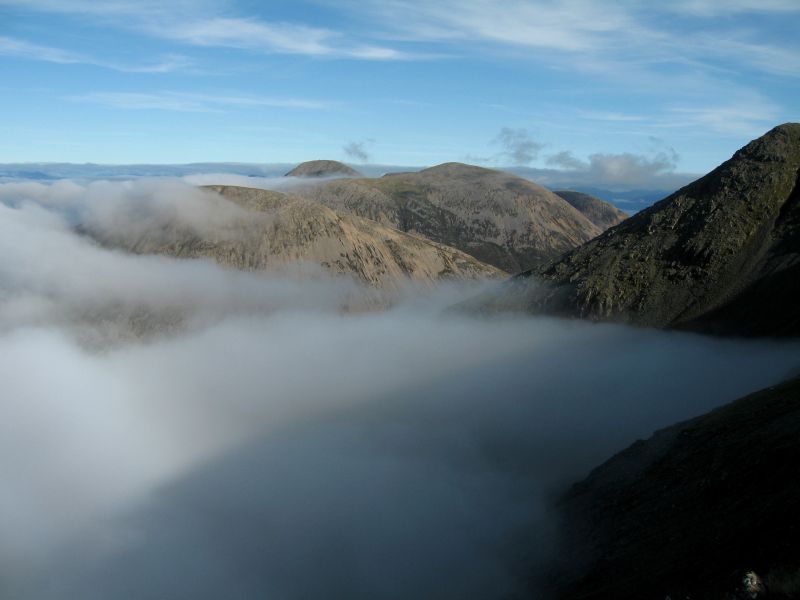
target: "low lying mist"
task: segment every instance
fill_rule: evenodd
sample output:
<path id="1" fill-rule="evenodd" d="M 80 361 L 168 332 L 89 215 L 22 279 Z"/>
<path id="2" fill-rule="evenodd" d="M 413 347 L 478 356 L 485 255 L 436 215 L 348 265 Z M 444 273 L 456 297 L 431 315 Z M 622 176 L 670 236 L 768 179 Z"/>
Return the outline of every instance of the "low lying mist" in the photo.
<path id="1" fill-rule="evenodd" d="M 182 182 L 146 182 L 82 184 L 0 184 L 0 410 L 0 597 L 29 599 L 272 598 L 505 598 L 522 593 L 550 558 L 555 535 L 548 507 L 555 494 L 637 438 L 778 381 L 800 365 L 800 343 L 728 340 L 525 316 L 473 316 L 448 312 L 446 307 L 475 293 L 476 288 L 462 286 L 399 296 L 393 308 L 382 312 L 344 313 L 341 305 L 364 291 L 349 280 L 226 271 L 209 262 L 131 255 L 101 245 L 81 233 L 88 228 L 116 231 L 162 221 L 165 215 L 199 228 L 217 227 L 227 210 Z"/>

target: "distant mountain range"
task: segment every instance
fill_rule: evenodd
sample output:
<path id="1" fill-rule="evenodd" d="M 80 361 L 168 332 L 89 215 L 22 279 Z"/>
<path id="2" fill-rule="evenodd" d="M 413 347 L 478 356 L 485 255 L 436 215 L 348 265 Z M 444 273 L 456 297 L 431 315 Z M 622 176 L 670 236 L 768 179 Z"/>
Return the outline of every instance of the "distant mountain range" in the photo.
<path id="1" fill-rule="evenodd" d="M 699 174 L 685 173 L 665 173 L 635 182 L 621 182 L 609 181 L 609 177 L 580 170 L 525 167 L 509 167 L 504 170 L 533 181 L 553 190 L 564 189 L 580 191 L 603 199 L 630 213 L 636 212 L 650 205 L 698 178 Z"/>
<path id="2" fill-rule="evenodd" d="M 98 179 L 125 179 L 141 177 L 181 177 L 220 173 L 236 175 L 255 179 L 252 187 L 258 187 L 257 178 L 269 178 L 280 177 L 298 166 L 291 163 L 195 163 L 170 165 L 154 164 L 111 165 L 88 163 L 16 163 L 0 164 L 0 182 L 23 180 L 50 181 L 61 179 L 91 180 Z M 628 213 L 635 213 L 667 195 L 689 180 L 688 176 L 671 181 L 675 186 L 663 185 L 655 189 L 612 189 L 580 179 L 570 179 L 568 173 L 551 181 L 537 177 L 538 173 L 531 169 L 510 167 L 498 169 L 538 183 L 551 190 L 562 189 L 574 190 L 589 194 L 608 202 Z M 374 164 L 358 165 L 357 171 L 368 177 L 379 177 L 388 173 L 421 171 L 423 167 Z"/>

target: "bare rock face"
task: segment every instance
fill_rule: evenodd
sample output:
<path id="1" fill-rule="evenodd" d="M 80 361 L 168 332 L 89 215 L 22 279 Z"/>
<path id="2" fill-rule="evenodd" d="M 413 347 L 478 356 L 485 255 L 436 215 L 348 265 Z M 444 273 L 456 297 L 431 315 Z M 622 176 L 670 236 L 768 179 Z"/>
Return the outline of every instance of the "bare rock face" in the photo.
<path id="1" fill-rule="evenodd" d="M 346 176 L 351 177 L 361 177 L 360 173 L 354 169 L 340 162 L 331 160 L 315 160 L 302 163 L 287 173 L 285 176 L 300 177 L 308 177 L 310 178 L 319 177 Z"/>
<path id="2" fill-rule="evenodd" d="M 796 473 L 800 458 L 800 380 L 795 380 L 742 398 L 700 417 L 666 428 L 622 451 L 569 490 L 557 504 L 564 531 L 559 564 L 550 582 L 557 599 L 662 600 L 667 597 L 719 600 L 738 598 L 800 598 L 800 520 L 796 517 L 800 499 L 800 481 Z"/>
<path id="3" fill-rule="evenodd" d="M 104 240 L 107 244 L 122 245 L 132 252 L 147 254 L 163 254 L 181 258 L 210 258 L 224 266 L 242 270 L 265 270 L 298 263 L 319 265 L 334 274 L 351 276 L 372 287 L 381 288 L 391 287 L 409 281 L 431 283 L 442 280 L 467 280 L 501 276 L 500 271 L 452 248 L 410 235 L 353 215 L 340 215 L 331 209 L 316 203 L 276 192 L 235 186 L 209 186 L 205 189 L 220 195 L 219 202 L 232 202 L 244 209 L 223 227 L 202 233 L 178 229 L 171 231 L 147 231 L 133 241 Z"/>
<path id="4" fill-rule="evenodd" d="M 611 204 L 592 195 L 580 192 L 567 190 L 557 190 L 554 193 L 566 201 L 583 214 L 593 223 L 603 231 L 604 231 L 620 223 L 626 219 L 628 215 Z"/>
<path id="5" fill-rule="evenodd" d="M 509 291 L 519 306 L 530 311 L 632 323 L 640 325 L 750 335 L 800 335 L 800 124 L 792 123 L 777 127 L 738 151 L 733 157 L 712 172 L 545 267 L 529 271 L 530 283 L 520 280 Z"/>
<path id="6" fill-rule="evenodd" d="M 532 182 L 507 173 L 458 163 L 446 163 L 420 172 L 393 174 L 379 178 L 339 180 L 299 190 L 303 196 L 342 212 L 348 212 L 456 248 L 509 273 L 516 273 L 545 263 L 601 233 L 601 229 L 565 201 L 548 190 Z"/>

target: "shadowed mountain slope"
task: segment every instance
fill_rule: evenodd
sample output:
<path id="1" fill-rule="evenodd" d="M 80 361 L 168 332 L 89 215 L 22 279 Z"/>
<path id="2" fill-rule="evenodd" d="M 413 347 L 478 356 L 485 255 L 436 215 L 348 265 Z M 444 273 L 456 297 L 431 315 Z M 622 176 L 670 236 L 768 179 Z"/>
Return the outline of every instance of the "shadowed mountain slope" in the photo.
<path id="1" fill-rule="evenodd" d="M 800 132 L 800 124 L 782 124 L 738 151 L 733 157 L 712 172 L 545 267 L 524 273 L 531 278 L 516 281 L 497 305 L 512 305 L 532 311 L 602 320 L 625 321 L 644 326 L 674 327 L 713 332 L 755 335 L 800 335 Z"/>
<path id="2" fill-rule="evenodd" d="M 298 190 L 303 196 L 340 211 L 346 211 L 459 249 L 482 261 L 512 273 L 543 264 L 599 234 L 601 230 L 581 213 L 555 194 L 532 182 L 507 173 L 458 163 L 447 163 L 418 172 L 391 174 L 380 178 L 339 180 Z"/>
<path id="3" fill-rule="evenodd" d="M 560 556 L 564 561 L 553 580 L 558 597 L 567 599 L 662 600 L 667 597 L 718 600 L 737 598 L 800 598 L 800 520 L 796 514 L 800 501 L 800 479 L 796 476 L 800 459 L 800 378 L 789 382 L 742 398 L 700 417 L 661 430 L 645 441 L 639 441 L 609 460 L 568 491 L 559 502 L 560 519 L 566 532 Z M 759 575 L 768 590 L 760 595 L 726 595 L 740 588 L 745 573 L 752 570 Z"/>
<path id="4" fill-rule="evenodd" d="M 620 223 L 628 217 L 628 215 L 611 204 L 592 195 L 580 192 L 568 190 L 558 190 L 553 192 L 566 201 L 580 212 L 599 228 L 604 231 Z"/>

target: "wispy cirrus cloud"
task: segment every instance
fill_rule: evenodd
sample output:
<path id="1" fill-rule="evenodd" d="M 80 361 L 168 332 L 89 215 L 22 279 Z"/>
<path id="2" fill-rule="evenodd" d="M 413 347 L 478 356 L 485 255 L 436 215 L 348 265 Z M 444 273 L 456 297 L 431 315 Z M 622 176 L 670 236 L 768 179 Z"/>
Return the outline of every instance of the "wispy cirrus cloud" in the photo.
<path id="1" fill-rule="evenodd" d="M 729 14 L 742 13 L 768 13 L 795 12 L 799 9 L 796 0 L 727 0 L 723 2 L 716 0 L 675 0 L 662 6 L 664 10 L 707 17 Z"/>
<path id="2" fill-rule="evenodd" d="M 158 37 L 171 39 L 199 46 L 211 46 L 239 48 L 274 53 L 299 54 L 313 56 L 342 57 L 383 60 L 400 59 L 406 56 L 402 53 L 387 47 L 348 43 L 340 33 L 328 29 L 282 22 L 270 23 L 255 19 L 214 17 L 177 24 L 163 25 L 148 25 L 147 30 Z"/>
<path id="3" fill-rule="evenodd" d="M 232 15 L 228 3 L 203 0 L 196 2 L 181 1 L 166 3 L 156 3 L 145 0 L 136 3 L 111 1 L 98 3 L 75 0 L 56 2 L 49 0 L 0 0 L 0 4 L 21 6 L 27 9 L 81 16 L 98 20 L 109 25 L 192 46 L 235 48 L 266 53 L 291 54 L 319 57 L 367 60 L 401 60 L 411 58 L 410 54 L 385 45 L 369 43 L 334 29 L 287 21 L 270 21 L 255 17 Z"/>
<path id="4" fill-rule="evenodd" d="M 730 104 L 711 106 L 678 106 L 668 109 L 671 117 L 662 126 L 672 128 L 678 127 L 691 128 L 701 128 L 719 133 L 754 137 L 763 133 L 766 128 L 775 123 L 779 113 L 778 108 L 769 103 L 748 105 L 744 104 Z"/>
<path id="5" fill-rule="evenodd" d="M 704 52 L 707 56 L 723 58 L 731 56 L 739 57 L 740 62 L 760 71 L 776 75 L 796 77 L 800 76 L 800 49 L 782 46 L 767 45 L 749 40 L 746 32 L 736 32 L 727 37 L 713 36 L 709 35 L 698 38 L 695 42 L 699 52 Z"/>
<path id="6" fill-rule="evenodd" d="M 184 112 L 221 112 L 230 108 L 255 108 L 260 107 L 311 110 L 322 110 L 332 107 L 330 103 L 313 100 L 289 98 L 277 98 L 242 95 L 220 95 L 164 91 L 155 93 L 123 92 L 94 92 L 66 97 L 70 100 L 101 105 L 111 108 L 130 110 L 160 110 Z"/>
<path id="7" fill-rule="evenodd" d="M 380 22 L 388 29 L 401 32 L 410 39 L 438 41 L 483 40 L 508 45 L 572 52 L 591 50 L 601 45 L 601 38 L 624 30 L 633 25 L 630 15 L 620 7 L 604 5 L 579 0 L 557 3 L 522 0 L 506 0 L 502 5 L 484 0 L 445 0 L 434 3 L 422 2 L 418 0 L 396 0 L 389 2 L 370 0 L 359 4 L 376 20 Z M 357 9 L 356 2 L 349 2 L 345 4 L 353 10 Z"/>
<path id="8" fill-rule="evenodd" d="M 640 115 L 628 114 L 619 112 L 587 110 L 578 110 L 577 113 L 578 117 L 582 119 L 598 121 L 623 122 L 640 122 L 645 120 L 645 117 Z"/>
<path id="9" fill-rule="evenodd" d="M 792 0 L 734 0 L 722 3 L 711 0 L 682 0 L 666 4 L 645 4 L 631 0 L 602 5 L 588 0 L 566 0 L 556 3 L 543 0 L 441 0 L 434 3 L 415 0 L 341 0 L 331 7 L 357 18 L 358 26 L 345 31 L 300 21 L 272 20 L 235 10 L 235 3 L 219 0 L 177 1 L 163 4 L 146 0 L 134 3 L 112 0 L 100 3 L 81 0 L 0 0 L 0 5 L 12 5 L 31 10 L 80 16 L 157 38 L 191 46 L 235 48 L 259 52 L 364 60 L 402 60 L 451 55 L 455 46 L 469 53 L 495 46 L 498 51 L 535 49 L 545 54 L 529 55 L 532 59 L 549 62 L 569 61 L 572 69 L 616 71 L 622 65 L 659 67 L 665 64 L 681 64 L 703 69 L 719 68 L 714 62 L 725 59 L 755 70 L 781 75 L 799 76 L 797 47 L 789 47 L 765 36 L 753 39 L 737 29 L 742 23 L 718 18 L 749 13 L 769 15 L 800 15 L 800 4 Z M 446 52 L 397 49 L 397 41 L 431 43 L 449 47 Z M 663 23 L 679 21 L 678 25 L 666 27 Z"/>
<path id="10" fill-rule="evenodd" d="M 365 12 L 386 31 L 405 39 L 455 45 L 462 44 L 472 46 L 477 42 L 499 49 L 538 50 L 546 54 L 529 55 L 531 59 L 551 63 L 559 59 L 569 62 L 569 68 L 615 71 L 624 66 L 657 68 L 669 64 L 690 65 L 696 69 L 719 69 L 715 61 L 721 60 L 774 74 L 800 76 L 797 66 L 800 48 L 787 46 L 763 35 L 754 39 L 737 29 L 742 23 L 717 18 L 748 13 L 800 15 L 800 4 L 792 0 L 738 0 L 723 3 L 710 0 L 688 0 L 672 3 L 650 4 L 628 1 L 601 4 L 587 0 L 567 0 L 556 3 L 539 0 L 506 0 L 501 3 L 484 0 L 443 0 L 433 3 L 416 0 L 368 0 L 361 2 L 346 0 L 344 6 L 354 12 Z M 663 24 L 678 19 L 681 24 L 667 27 Z"/>
<path id="11" fill-rule="evenodd" d="M 0 36 L 0 55 L 17 57 L 27 59 L 60 64 L 79 64 L 92 65 L 124 72 L 137 73 L 166 73 L 187 67 L 191 64 L 191 60 L 181 55 L 169 55 L 154 63 L 137 65 L 120 63 L 104 60 L 55 47 L 37 44 L 19 38 Z"/>

